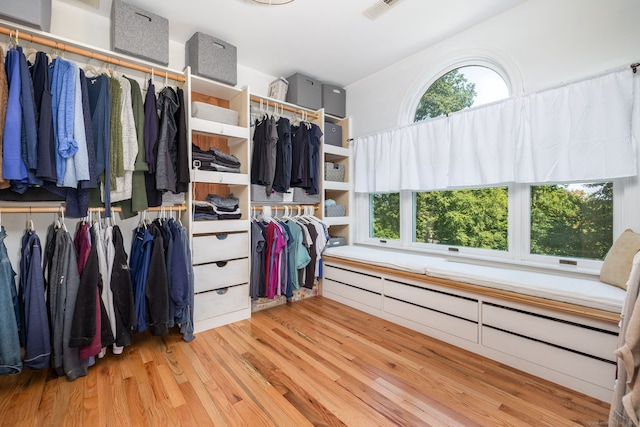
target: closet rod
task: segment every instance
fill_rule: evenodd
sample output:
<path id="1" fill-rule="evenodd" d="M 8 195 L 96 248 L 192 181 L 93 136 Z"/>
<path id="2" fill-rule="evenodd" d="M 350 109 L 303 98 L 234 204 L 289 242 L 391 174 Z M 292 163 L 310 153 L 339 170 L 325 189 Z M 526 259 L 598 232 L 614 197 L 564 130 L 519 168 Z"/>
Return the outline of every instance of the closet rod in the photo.
<path id="1" fill-rule="evenodd" d="M 22 207 L 14 206 L 0 206 L 0 213 L 59 213 L 62 206 L 55 207 L 49 206 Z M 170 211 L 170 210 L 177 211 L 186 211 L 186 205 L 183 204 L 179 205 L 148 208 L 146 212 L 160 212 L 162 209 Z M 100 207 L 98 208 L 89 208 L 90 212 L 105 212 L 105 207 Z M 111 212 L 121 212 L 121 207 L 115 206 L 111 208 Z"/>
<path id="2" fill-rule="evenodd" d="M 319 115 L 315 113 L 308 112 L 304 110 L 295 108 L 290 106 L 278 103 L 261 98 L 254 96 L 250 96 L 250 101 L 257 103 L 263 102 L 262 103 L 268 106 L 276 107 L 281 108 L 287 111 L 302 115 L 302 114 L 306 114 L 309 118 L 318 119 Z"/>
<path id="3" fill-rule="evenodd" d="M 19 37 L 27 41 L 53 48 L 59 50 L 79 55 L 118 66 L 135 70 L 155 75 L 159 77 L 164 77 L 179 82 L 185 82 L 185 76 L 172 73 L 164 72 L 160 69 L 151 68 L 109 56 L 96 52 L 84 49 L 68 44 L 61 43 L 53 40 L 29 34 L 19 30 Z M 11 36 L 16 34 L 16 30 L 14 30 L 0 26 L 0 34 Z"/>
<path id="4" fill-rule="evenodd" d="M 276 206 L 272 205 L 252 205 L 252 208 L 259 209 L 263 208 L 264 207 L 268 207 L 272 209 L 273 210 L 279 211 L 283 211 L 287 209 L 287 208 L 291 210 L 303 209 L 306 207 L 311 207 L 315 210 L 319 209 L 319 206 L 315 205 L 280 205 Z"/>

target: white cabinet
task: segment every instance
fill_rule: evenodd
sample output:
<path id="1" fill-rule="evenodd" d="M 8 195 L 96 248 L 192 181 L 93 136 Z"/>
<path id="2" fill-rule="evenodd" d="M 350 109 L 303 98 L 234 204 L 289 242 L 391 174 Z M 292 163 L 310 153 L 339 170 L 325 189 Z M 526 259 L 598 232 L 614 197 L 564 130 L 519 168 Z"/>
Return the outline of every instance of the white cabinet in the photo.
<path id="1" fill-rule="evenodd" d="M 227 154 L 234 155 L 240 162 L 240 173 L 207 171 L 194 168 L 191 160 L 191 185 L 188 200 L 189 216 L 195 284 L 194 329 L 198 332 L 250 317 L 251 313 L 248 281 L 250 260 L 250 178 L 250 148 L 249 89 L 232 87 L 200 77 L 192 75 L 188 67 L 185 73 L 189 123 L 189 142 L 204 150 L 214 147 Z M 193 211 L 194 201 L 204 201 L 210 193 L 224 198 L 232 195 L 239 199 L 240 219 L 222 220 L 194 220 Z M 192 117 L 191 103 L 197 101 L 233 110 L 238 113 L 238 125 Z"/>

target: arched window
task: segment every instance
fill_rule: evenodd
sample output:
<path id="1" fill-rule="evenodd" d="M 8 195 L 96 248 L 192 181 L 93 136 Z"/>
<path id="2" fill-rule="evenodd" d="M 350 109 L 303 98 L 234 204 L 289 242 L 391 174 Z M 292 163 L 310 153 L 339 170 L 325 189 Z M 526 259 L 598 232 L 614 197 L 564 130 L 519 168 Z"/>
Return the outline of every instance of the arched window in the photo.
<path id="1" fill-rule="evenodd" d="M 453 69 L 435 80 L 428 88 L 421 97 L 415 112 L 414 121 L 419 121 L 444 115 L 467 108 L 476 106 L 500 100 L 509 97 L 509 89 L 501 75 L 488 67 L 472 65 Z"/>
<path id="2" fill-rule="evenodd" d="M 614 191 L 614 182 L 560 183 L 534 185 L 515 183 L 492 187 L 475 186 L 434 191 L 369 194 L 369 242 L 447 253 L 524 261 L 555 265 L 561 264 L 596 269 L 611 245 L 613 234 L 613 199 L 621 190 Z M 443 67 L 443 71 L 410 94 L 399 121 L 406 123 L 432 119 L 469 108 L 499 101 L 522 89 L 516 72 L 507 73 L 492 60 L 458 61 Z"/>

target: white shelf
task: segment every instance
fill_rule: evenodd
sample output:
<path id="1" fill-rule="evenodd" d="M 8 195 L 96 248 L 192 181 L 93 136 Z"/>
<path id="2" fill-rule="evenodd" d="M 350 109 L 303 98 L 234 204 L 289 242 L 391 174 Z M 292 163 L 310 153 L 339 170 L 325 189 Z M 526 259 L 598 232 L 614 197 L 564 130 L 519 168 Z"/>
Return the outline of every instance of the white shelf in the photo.
<path id="1" fill-rule="evenodd" d="M 221 99 L 230 100 L 241 93 L 243 89 L 236 88 L 223 83 L 217 82 L 198 76 L 191 74 L 191 91 Z"/>
<path id="2" fill-rule="evenodd" d="M 349 148 L 341 147 L 328 144 L 324 144 L 324 151 L 325 155 L 333 155 L 343 157 L 349 157 L 350 153 L 350 152 Z"/>
<path id="3" fill-rule="evenodd" d="M 228 232 L 245 232 L 250 228 L 250 224 L 249 220 L 208 220 L 204 221 L 193 221 L 192 226 L 193 235 L 198 234 L 223 233 Z"/>
<path id="4" fill-rule="evenodd" d="M 322 221 L 328 225 L 326 226 L 341 225 L 350 225 L 351 223 L 350 217 L 346 216 L 333 217 L 329 217 L 325 216 Z"/>
<path id="5" fill-rule="evenodd" d="M 250 182 L 250 178 L 248 174 L 242 174 L 223 172 L 209 171 L 205 171 L 197 169 L 192 169 L 192 182 L 197 183 L 197 182 L 204 183 L 238 185 L 249 185 Z"/>
<path id="6" fill-rule="evenodd" d="M 325 191 L 329 190 L 338 191 L 349 191 L 350 189 L 350 184 L 349 182 L 345 182 L 331 181 L 325 180 L 324 183 L 324 189 Z"/>
<path id="7" fill-rule="evenodd" d="M 230 138 L 230 144 L 240 142 L 249 138 L 250 134 L 250 130 L 247 128 L 219 122 L 215 122 L 192 117 L 190 120 L 190 125 L 192 132 L 216 135 L 221 137 Z"/>

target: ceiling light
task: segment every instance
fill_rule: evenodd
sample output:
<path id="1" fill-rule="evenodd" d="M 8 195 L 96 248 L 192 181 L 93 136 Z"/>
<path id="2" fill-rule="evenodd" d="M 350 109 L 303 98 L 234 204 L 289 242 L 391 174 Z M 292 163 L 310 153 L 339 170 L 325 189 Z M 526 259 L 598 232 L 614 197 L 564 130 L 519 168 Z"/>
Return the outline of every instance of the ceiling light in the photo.
<path id="1" fill-rule="evenodd" d="M 262 4 L 271 5 L 281 5 L 289 3 L 293 1 L 294 0 L 253 0 L 254 2 Z"/>

